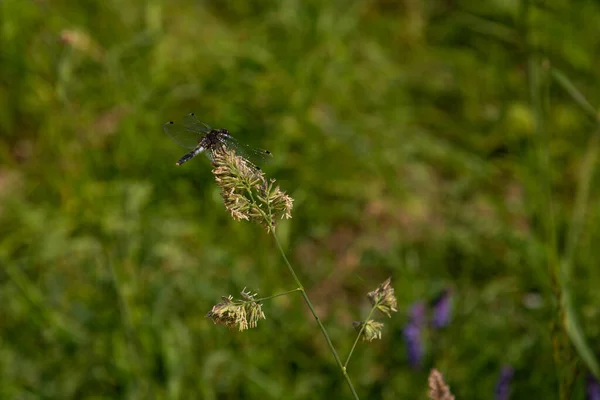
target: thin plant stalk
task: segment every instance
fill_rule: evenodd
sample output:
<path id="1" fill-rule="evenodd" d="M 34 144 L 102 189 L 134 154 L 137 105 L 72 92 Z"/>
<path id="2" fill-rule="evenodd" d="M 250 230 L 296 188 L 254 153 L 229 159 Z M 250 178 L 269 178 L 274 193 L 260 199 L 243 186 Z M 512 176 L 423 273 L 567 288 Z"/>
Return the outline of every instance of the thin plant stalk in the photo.
<path id="1" fill-rule="evenodd" d="M 550 332 L 552 343 L 553 357 L 558 383 L 558 398 L 567 399 L 566 391 L 567 385 L 563 376 L 565 360 L 566 335 L 561 329 L 564 314 L 561 306 L 563 293 L 560 284 L 560 271 L 556 229 L 555 212 L 552 193 L 550 171 L 551 165 L 545 121 L 544 105 L 549 105 L 544 101 L 548 94 L 547 88 L 549 77 L 543 69 L 539 57 L 535 53 L 532 46 L 533 36 L 531 32 L 530 22 L 532 5 L 530 0 L 523 0 L 521 4 L 521 28 L 527 54 L 527 64 L 528 72 L 527 80 L 530 102 L 534 125 L 534 143 L 536 175 L 540 175 L 536 184 L 539 189 L 538 205 L 541 210 L 545 210 L 545 218 L 542 218 L 542 233 L 545 244 L 545 252 L 548 275 L 550 279 L 552 294 L 554 298 L 554 309 L 555 315 L 551 322 Z"/>
<path id="2" fill-rule="evenodd" d="M 595 119 L 596 128 L 589 140 L 586 153 L 583 158 L 580 168 L 572 216 L 567 236 L 566 244 L 560 270 L 561 278 L 559 282 L 562 286 L 563 295 L 561 305 L 565 313 L 564 326 L 575 348 L 592 373 L 596 378 L 600 377 L 600 366 L 586 339 L 576 313 L 573 303 L 571 291 L 571 278 L 575 251 L 582 232 L 587 211 L 591 187 L 600 148 L 600 116 L 585 96 L 571 81 L 563 72 L 551 67 L 552 76 L 555 80 L 589 116 Z"/>
<path id="3" fill-rule="evenodd" d="M 226 208 L 234 219 L 251 221 L 264 226 L 268 232 L 272 233 L 278 248 L 285 262 L 297 285 L 297 289 L 283 294 L 288 294 L 295 291 L 300 291 L 303 298 L 322 332 L 331 351 L 355 399 L 359 399 L 350 378 L 333 345 L 329 335 L 317 314 L 301 282 L 286 256 L 275 232 L 276 221 L 279 219 L 290 218 L 293 205 L 293 199 L 279 189 L 279 187 L 274 185 L 275 180 L 267 180 L 261 170 L 257 168 L 244 158 L 225 148 L 219 148 L 212 152 L 213 166 L 213 173 L 218 184 L 221 188 L 221 192 Z M 223 310 L 229 311 L 230 299 L 226 297 L 225 302 L 214 307 L 210 314 L 217 323 L 223 323 L 227 325 L 239 325 L 238 320 L 245 320 L 242 311 L 237 316 Z M 247 330 L 247 323 L 240 327 Z M 279 296 L 275 295 L 268 298 Z"/>
<path id="4" fill-rule="evenodd" d="M 528 79 L 531 105 L 534 120 L 535 144 L 537 168 L 539 172 L 540 198 L 540 209 L 545 210 L 545 216 L 542 220 L 542 234 L 546 243 L 545 250 L 547 269 L 551 284 L 551 289 L 555 300 L 553 306 L 555 315 L 551 323 L 551 331 L 553 356 L 558 382 L 559 399 L 566 399 L 567 384 L 564 378 L 566 337 L 562 329 L 563 310 L 561 306 L 563 293 L 560 283 L 560 270 L 557 243 L 554 200 L 552 194 L 550 172 L 550 157 L 544 123 L 544 85 L 548 85 L 547 78 L 543 73 L 539 58 L 530 53 L 528 61 Z"/>
<path id="5" fill-rule="evenodd" d="M 328 333 L 317 314 L 312 303 L 309 298 L 302 284 L 290 263 L 288 260 L 276 234 L 274 229 L 271 230 L 278 248 L 289 270 L 298 286 L 298 290 L 300 291 L 308 307 L 322 332 L 333 355 L 353 395 L 354 399 L 359 399 L 358 395 L 347 372 L 346 368 L 342 363 L 335 349 Z"/>
<path id="6" fill-rule="evenodd" d="M 362 325 L 355 340 L 351 349 L 347 357 L 347 359 L 344 365 L 344 369 L 346 369 L 348 364 L 359 341 L 366 326 L 366 324 L 362 324 Z M 375 304 L 370 311 L 365 321 L 369 321 L 374 311 L 377 307 L 377 304 Z"/>
<path id="7" fill-rule="evenodd" d="M 302 290 L 299 288 L 297 288 L 292 290 L 277 294 L 261 298 L 254 300 L 256 302 L 260 302 L 278 297 L 287 295 Z"/>

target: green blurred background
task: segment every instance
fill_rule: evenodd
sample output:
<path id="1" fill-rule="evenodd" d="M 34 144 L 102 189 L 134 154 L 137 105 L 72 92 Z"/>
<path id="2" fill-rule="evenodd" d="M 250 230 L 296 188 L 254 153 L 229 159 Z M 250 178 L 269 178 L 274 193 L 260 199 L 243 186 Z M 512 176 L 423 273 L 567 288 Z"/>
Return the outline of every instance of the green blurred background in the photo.
<path id="1" fill-rule="evenodd" d="M 173 163 L 185 153 L 162 132 L 162 124 L 193 111 L 212 126 L 225 127 L 244 141 L 272 150 L 274 157 L 263 170 L 295 199 L 293 218 L 279 225 L 278 234 L 343 358 L 355 339 L 351 324 L 369 311 L 366 293 L 392 275 L 400 311 L 386 322 L 382 340 L 359 345 L 348 370 L 362 399 L 426 398 L 428 369 L 439 368 L 459 400 L 492 398 L 503 365 L 514 367 L 511 398 L 585 398 L 585 375 L 597 368 L 594 354 L 599 352 L 600 216 L 598 165 L 599 137 L 596 105 L 600 103 L 600 5 L 594 1 L 443 0 L 299 1 L 223 1 L 145 0 L 131 1 L 3 0 L 0 5 L 0 395 L 2 399 L 150 399 L 315 399 L 350 398 L 350 394 L 322 337 L 299 295 L 265 302 L 266 320 L 245 333 L 214 325 L 204 316 L 222 295 L 237 294 L 245 287 L 265 296 L 295 288 L 272 239 L 260 226 L 232 221 L 224 209 L 206 157 L 177 167 Z M 411 304 L 430 301 L 447 287 L 454 293 L 452 323 L 442 330 L 424 329 L 426 352 L 421 369 L 410 368 L 402 334 Z"/>

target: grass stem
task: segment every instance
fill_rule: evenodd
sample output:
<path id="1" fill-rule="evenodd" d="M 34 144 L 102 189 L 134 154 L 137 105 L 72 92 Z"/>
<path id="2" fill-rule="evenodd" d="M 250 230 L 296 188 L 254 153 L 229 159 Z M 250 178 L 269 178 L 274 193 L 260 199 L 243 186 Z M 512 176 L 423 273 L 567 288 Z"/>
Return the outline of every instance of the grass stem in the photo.
<path id="1" fill-rule="evenodd" d="M 301 282 L 287 258 L 274 229 L 271 229 L 278 248 L 289 270 L 298 286 L 298 290 L 300 290 L 305 301 L 313 316 L 322 332 L 333 355 L 337 364 L 339 367 L 353 395 L 354 399 L 358 400 L 359 399 L 358 395 L 346 370 L 346 368 L 342 363 L 340 358 L 337 353 L 328 333 L 317 314 L 312 303 L 309 298 Z"/>
<path id="2" fill-rule="evenodd" d="M 355 340 L 351 349 L 347 357 L 347 359 L 344 365 L 344 368 L 347 368 L 347 366 L 355 349 L 360 338 L 365 328 L 366 324 L 362 324 L 362 325 Z M 374 304 L 365 320 L 365 322 L 370 320 L 372 314 L 377 307 L 377 304 Z"/>
<path id="3" fill-rule="evenodd" d="M 297 288 L 292 290 L 277 294 L 261 298 L 254 300 L 255 302 L 259 302 L 271 299 L 278 297 L 287 295 L 302 290 L 299 288 Z"/>

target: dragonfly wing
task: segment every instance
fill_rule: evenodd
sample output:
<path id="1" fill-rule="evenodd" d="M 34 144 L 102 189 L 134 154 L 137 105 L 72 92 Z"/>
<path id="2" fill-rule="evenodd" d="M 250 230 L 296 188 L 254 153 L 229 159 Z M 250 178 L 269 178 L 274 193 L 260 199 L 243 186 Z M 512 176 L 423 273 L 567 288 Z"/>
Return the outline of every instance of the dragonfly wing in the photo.
<path id="1" fill-rule="evenodd" d="M 184 125 L 170 121 L 164 124 L 163 128 L 165 132 L 170 138 L 181 146 L 187 148 L 191 150 L 196 148 L 202 136 L 200 132 L 195 132 L 187 129 Z"/>
<path id="2" fill-rule="evenodd" d="M 227 135 L 225 139 L 225 146 L 235 151 L 239 155 L 247 159 L 251 162 L 255 164 L 259 164 L 267 161 L 273 157 L 270 151 L 254 147 L 240 142 L 236 139 L 230 135 Z"/>
<path id="3" fill-rule="evenodd" d="M 210 126 L 198 120 L 194 113 L 188 113 L 184 118 L 184 124 L 187 129 L 193 132 L 200 133 L 209 133 L 212 129 Z"/>

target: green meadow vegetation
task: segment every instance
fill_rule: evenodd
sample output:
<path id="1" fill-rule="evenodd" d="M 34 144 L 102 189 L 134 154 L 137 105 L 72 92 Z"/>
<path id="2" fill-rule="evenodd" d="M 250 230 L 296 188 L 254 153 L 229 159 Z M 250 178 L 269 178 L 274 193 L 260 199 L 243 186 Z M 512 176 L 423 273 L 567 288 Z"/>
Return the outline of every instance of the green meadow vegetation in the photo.
<path id="1" fill-rule="evenodd" d="M 163 133 L 163 124 L 193 112 L 213 127 L 226 128 L 243 142 L 271 150 L 274 158 L 260 167 L 294 200 L 291 219 L 280 220 L 275 232 L 343 361 L 357 338 L 352 322 L 366 318 L 372 308 L 366 295 L 391 276 L 398 312 L 374 318 L 384 324 L 381 339 L 358 342 L 347 371 L 361 399 L 425 399 L 430 369 L 439 369 L 457 399 L 504 399 L 496 388 L 503 368 L 511 369 L 510 399 L 584 399 L 593 375 L 600 379 L 600 178 L 598 171 L 600 144 L 600 5 L 597 1 L 471 0 L 313 0 L 249 1 L 135 0 L 131 1 L 3 0 L 0 9 L 0 399 L 348 399 L 353 397 L 300 292 L 265 300 L 257 326 L 242 332 L 213 324 L 206 314 L 225 296 L 239 297 L 244 289 L 262 298 L 297 289 L 272 236 L 261 226 L 229 217 L 207 157 L 198 157 L 178 167 L 174 163 L 186 152 Z M 425 306 L 426 319 L 419 331 L 422 352 L 415 366 L 406 333 L 417 303 Z M 445 291 L 452 297 L 448 324 L 438 329 L 430 324 L 436 298 Z"/>

